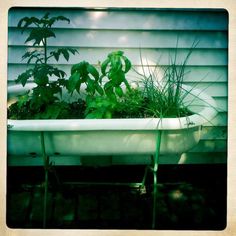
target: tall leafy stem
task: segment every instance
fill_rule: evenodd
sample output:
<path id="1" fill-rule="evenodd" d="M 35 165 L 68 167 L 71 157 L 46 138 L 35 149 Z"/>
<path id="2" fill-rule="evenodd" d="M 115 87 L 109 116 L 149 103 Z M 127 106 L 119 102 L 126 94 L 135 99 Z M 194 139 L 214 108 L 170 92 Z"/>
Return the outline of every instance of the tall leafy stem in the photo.
<path id="1" fill-rule="evenodd" d="M 79 52 L 76 49 L 67 47 L 55 49 L 49 53 L 48 46 L 48 38 L 57 38 L 52 28 L 52 26 L 58 21 L 65 21 L 70 24 L 70 19 L 63 16 L 49 17 L 50 13 L 46 13 L 42 18 L 32 17 L 25 17 L 20 20 L 18 24 L 18 27 L 23 34 L 27 29 L 28 34 L 29 34 L 24 43 L 32 42 L 32 44 L 27 51 L 22 57 L 23 60 L 28 59 L 27 64 L 29 67 L 33 62 L 33 66 L 20 74 L 16 80 L 17 83 L 21 83 L 24 87 L 29 79 L 33 79 L 33 81 L 37 86 L 33 88 L 32 93 L 28 98 L 21 101 L 18 104 L 20 108 L 27 103 L 30 103 L 30 108 L 36 110 L 36 118 L 56 118 L 55 116 L 59 115 L 62 108 L 61 104 L 53 104 L 59 100 L 58 94 L 62 94 L 62 87 L 66 86 L 67 82 L 65 79 L 66 73 L 62 70 L 48 63 L 51 58 L 53 58 L 58 62 L 62 55 L 68 62 L 71 53 L 74 55 Z M 53 78 L 54 76 L 54 80 L 50 80 Z"/>

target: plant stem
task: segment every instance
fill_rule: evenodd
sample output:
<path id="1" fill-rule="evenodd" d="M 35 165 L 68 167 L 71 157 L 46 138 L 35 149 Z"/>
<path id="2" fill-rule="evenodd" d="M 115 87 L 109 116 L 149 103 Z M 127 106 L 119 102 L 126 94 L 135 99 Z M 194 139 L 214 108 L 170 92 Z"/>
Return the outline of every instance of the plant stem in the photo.
<path id="1" fill-rule="evenodd" d="M 47 41 L 45 37 L 43 42 L 44 50 L 44 63 L 47 64 Z"/>

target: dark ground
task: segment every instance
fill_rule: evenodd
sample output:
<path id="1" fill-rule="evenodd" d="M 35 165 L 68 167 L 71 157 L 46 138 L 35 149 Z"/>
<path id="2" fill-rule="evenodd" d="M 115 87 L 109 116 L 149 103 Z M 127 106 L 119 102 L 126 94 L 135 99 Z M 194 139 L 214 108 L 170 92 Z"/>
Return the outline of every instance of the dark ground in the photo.
<path id="1" fill-rule="evenodd" d="M 144 166 L 114 166 L 97 168 L 91 167 L 53 167 L 54 171 L 50 172 L 49 198 L 48 203 L 47 228 L 96 229 L 151 229 L 152 221 L 152 174 L 149 173 L 146 184 L 146 191 L 141 191 L 135 188 L 129 188 L 126 186 L 118 186 L 114 183 L 121 182 L 141 182 L 144 172 Z M 227 166 L 223 164 L 217 165 L 160 165 L 158 175 L 157 221 L 156 222 L 156 228 L 168 230 L 173 229 L 190 230 L 223 230 L 226 226 L 226 196 Z M 8 169 L 7 182 L 7 223 L 10 228 L 42 228 L 44 181 L 43 167 L 11 167 Z M 104 186 L 97 186 L 79 185 L 75 183 L 81 181 L 112 182 L 114 185 Z"/>

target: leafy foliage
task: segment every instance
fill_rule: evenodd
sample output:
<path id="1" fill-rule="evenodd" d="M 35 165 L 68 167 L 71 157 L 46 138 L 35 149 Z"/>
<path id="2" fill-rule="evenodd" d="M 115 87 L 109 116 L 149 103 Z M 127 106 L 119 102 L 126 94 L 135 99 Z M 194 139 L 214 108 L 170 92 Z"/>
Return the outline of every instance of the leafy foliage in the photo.
<path id="1" fill-rule="evenodd" d="M 28 81 L 32 80 L 37 86 L 19 98 L 18 102 L 12 105 L 8 110 L 8 115 L 14 119 L 48 119 L 85 118 L 89 119 L 100 118 L 126 118 L 157 117 L 177 117 L 186 116 L 192 113 L 183 105 L 183 101 L 187 93 L 182 89 L 183 79 L 185 75 L 185 66 L 192 51 L 190 51 L 181 65 L 176 65 L 176 57 L 170 59 L 170 64 L 164 71 L 162 78 L 157 77 L 156 73 L 143 74 L 139 74 L 142 79 L 140 86 L 132 89 L 126 77 L 132 66 L 131 61 L 125 56 L 123 51 L 116 51 L 109 53 L 107 57 L 101 64 L 99 68 L 86 61 L 82 61 L 72 66 L 70 75 L 68 81 L 64 71 L 50 64 L 49 61 L 53 59 L 58 62 L 62 58 L 68 62 L 71 55 L 79 54 L 76 49 L 68 47 L 58 48 L 53 51 L 48 52 L 47 40 L 50 38 L 57 38 L 52 28 L 53 24 L 58 21 L 64 21 L 70 23 L 69 19 L 62 16 L 52 17 L 47 13 L 40 19 L 33 17 L 24 17 L 19 21 L 18 26 L 23 34 L 27 28 L 29 34 L 24 43 L 32 42 L 32 45 L 22 57 L 23 60 L 27 60 L 28 65 L 33 65 L 17 77 L 16 82 L 25 86 Z M 79 100 L 68 103 L 62 100 L 62 93 L 63 87 L 71 96 L 76 92 L 79 96 Z"/>
<path id="2" fill-rule="evenodd" d="M 116 51 L 109 54 L 108 55 L 107 59 L 102 63 L 101 68 L 102 76 L 100 79 L 101 81 L 104 77 L 108 77 L 108 82 L 105 83 L 104 88 L 105 92 L 108 97 L 112 97 L 114 99 L 116 96 L 121 97 L 123 96 L 123 91 L 121 87 L 122 84 L 124 83 L 127 89 L 130 90 L 130 86 L 125 76 L 125 75 L 131 68 L 131 63 L 129 59 L 125 56 L 123 51 Z"/>
<path id="3" fill-rule="evenodd" d="M 119 100 L 119 101 L 116 106 L 116 110 L 114 113 L 114 117 L 135 118 L 148 117 L 146 109 L 147 107 L 147 100 L 144 96 L 143 91 L 137 88 L 138 89 L 132 89 L 123 94 L 125 95 Z"/>
<path id="4" fill-rule="evenodd" d="M 56 118 L 67 109 L 65 105 L 59 98 L 62 93 L 62 88 L 66 86 L 67 82 L 65 78 L 66 77 L 66 73 L 56 67 L 49 64 L 49 59 L 54 58 L 57 62 L 62 55 L 68 62 L 71 54 L 75 55 L 78 51 L 72 48 L 59 48 L 48 53 L 47 38 L 57 38 L 52 28 L 53 24 L 58 21 L 65 21 L 69 23 L 71 21 L 64 16 L 50 17 L 48 12 L 42 18 L 30 17 L 25 17 L 20 20 L 17 27 L 20 28 L 23 34 L 27 28 L 29 33 L 29 34 L 24 43 L 32 42 L 33 49 L 29 48 L 26 53 L 22 57 L 23 60 L 27 60 L 27 64 L 29 65 L 33 62 L 33 68 L 28 69 L 18 76 L 15 83 L 21 83 L 24 87 L 28 81 L 31 80 L 37 85 L 33 88 L 32 93 L 25 95 L 20 99 L 19 97 L 18 108 L 22 108 L 26 105 L 31 111 L 36 113 L 35 118 Z"/>
<path id="5" fill-rule="evenodd" d="M 85 113 L 86 118 L 95 118 L 99 119 L 104 118 L 111 118 L 113 117 L 113 113 L 115 112 L 117 104 L 116 101 L 110 99 L 106 96 L 97 96 L 95 97 L 87 96 L 86 102 L 87 106 L 85 112 Z"/>
<path id="6" fill-rule="evenodd" d="M 71 71 L 71 75 L 68 82 L 67 86 L 68 92 L 73 93 L 75 89 L 79 94 L 80 92 L 80 88 L 82 84 L 86 84 L 86 90 L 87 94 L 92 95 L 94 95 L 96 91 L 98 94 L 103 95 L 103 90 L 100 84 L 99 83 L 99 73 L 96 68 L 92 65 L 85 61 L 83 61 L 79 63 L 72 66 Z"/>
<path id="7" fill-rule="evenodd" d="M 75 90 L 80 94 L 82 84 L 85 85 L 86 97 L 86 103 L 85 118 L 112 118 L 116 111 L 119 102 L 117 101 L 124 96 L 123 88 L 121 87 L 124 83 L 128 91 L 131 90 L 128 82 L 125 77 L 125 75 L 131 68 L 131 63 L 122 51 L 116 51 L 109 54 L 107 58 L 101 65 L 101 76 L 97 68 L 85 61 L 79 63 L 72 66 L 71 71 L 71 75 L 68 82 L 67 87 L 68 91 L 72 94 Z M 108 80 L 104 82 L 105 78 Z"/>

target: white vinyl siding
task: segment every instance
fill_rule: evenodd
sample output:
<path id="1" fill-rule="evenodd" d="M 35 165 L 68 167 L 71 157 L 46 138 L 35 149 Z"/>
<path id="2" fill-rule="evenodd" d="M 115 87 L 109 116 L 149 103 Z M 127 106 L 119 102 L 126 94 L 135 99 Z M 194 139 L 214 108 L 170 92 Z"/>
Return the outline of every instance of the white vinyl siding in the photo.
<path id="1" fill-rule="evenodd" d="M 178 51 L 177 62 L 183 61 L 194 41 L 199 42 L 196 48 L 194 48 L 186 69 L 189 73 L 185 76 L 185 83 L 191 85 L 197 86 L 215 98 L 220 112 L 212 122 L 208 122 L 203 128 L 201 141 L 197 146 L 186 154 L 188 157 L 192 157 L 196 160 L 198 156 L 205 157 L 206 156 L 210 157 L 211 162 L 222 162 L 226 161 L 227 146 L 227 107 L 228 95 L 227 91 L 228 71 L 228 19 L 227 12 L 219 10 L 191 10 L 185 9 L 159 10 L 111 9 L 103 10 L 67 8 L 63 9 L 18 8 L 14 8 L 9 11 L 8 58 L 8 80 L 11 84 L 22 71 L 26 70 L 26 62 L 22 61 L 21 57 L 27 48 L 24 43 L 27 33 L 21 34 L 16 26 L 20 18 L 27 16 L 29 17 L 34 16 L 40 17 L 49 11 L 53 16 L 62 15 L 70 19 L 70 25 L 66 22 L 58 22 L 55 26 L 55 33 L 57 37 L 49 40 L 49 50 L 60 46 L 73 47 L 79 50 L 79 55 L 71 57 L 69 62 L 63 59 L 59 60 L 58 64 L 69 76 L 71 65 L 80 61 L 86 60 L 95 65 L 104 60 L 109 52 L 116 50 L 123 50 L 136 69 L 141 69 L 140 52 L 147 62 L 149 66 L 155 66 L 156 62 L 161 67 L 168 65 L 169 61 L 169 55 L 174 55 L 176 46 L 178 39 Z M 133 80 L 136 76 L 134 72 L 129 72 L 129 78 Z M 55 60 L 50 62 L 54 64 Z"/>

